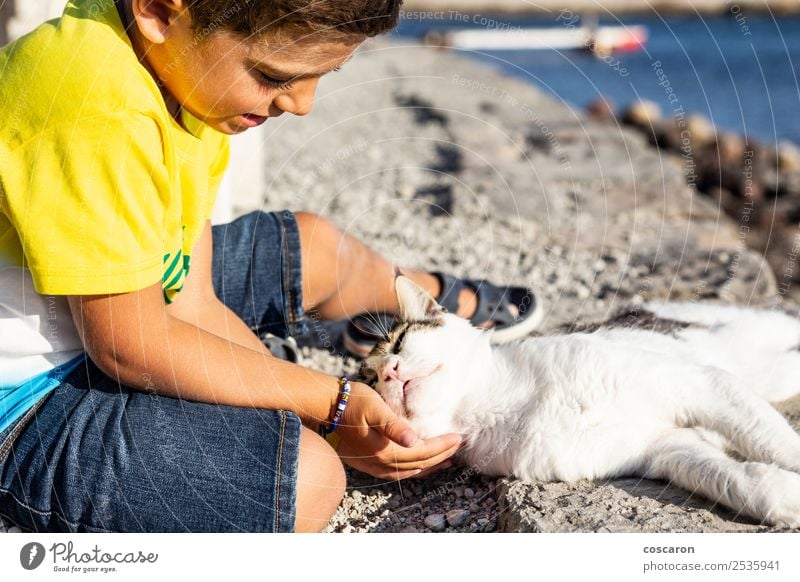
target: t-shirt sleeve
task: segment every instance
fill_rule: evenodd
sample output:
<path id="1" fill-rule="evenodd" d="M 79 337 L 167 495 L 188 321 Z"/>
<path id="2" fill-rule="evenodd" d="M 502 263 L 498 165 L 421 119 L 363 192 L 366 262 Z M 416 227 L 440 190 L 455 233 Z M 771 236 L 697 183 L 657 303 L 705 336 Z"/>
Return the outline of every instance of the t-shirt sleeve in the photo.
<path id="1" fill-rule="evenodd" d="M 130 292 L 152 285 L 161 279 L 164 247 L 163 235 L 165 215 L 172 189 L 164 158 L 164 148 L 160 128 L 155 120 L 146 116 L 127 113 L 82 117 L 79 123 L 69 123 L 50 128 L 11 152 L 13 162 L 3 176 L 7 199 L 5 210 L 18 233 L 26 261 L 38 294 L 81 295 Z"/>

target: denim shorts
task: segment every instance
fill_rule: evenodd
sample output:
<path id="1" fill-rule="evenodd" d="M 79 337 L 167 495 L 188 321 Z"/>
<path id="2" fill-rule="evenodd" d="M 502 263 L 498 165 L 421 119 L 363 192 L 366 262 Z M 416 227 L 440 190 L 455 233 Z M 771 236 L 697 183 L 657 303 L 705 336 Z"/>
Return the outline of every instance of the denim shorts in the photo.
<path id="1" fill-rule="evenodd" d="M 89 360 L 65 378 L 64 382 L 35 405 L 27 414 L 0 434 L 0 516 L 31 531 L 80 532 L 286 532 L 294 530 L 297 469 L 301 423 L 294 413 L 200 403 L 159 396 L 131 389 L 108 377 Z M 308 325 L 302 309 L 300 243 L 296 220 L 290 212 L 254 213 L 213 229 L 214 260 L 213 275 L 218 297 L 256 331 L 284 336 L 300 332 Z"/>

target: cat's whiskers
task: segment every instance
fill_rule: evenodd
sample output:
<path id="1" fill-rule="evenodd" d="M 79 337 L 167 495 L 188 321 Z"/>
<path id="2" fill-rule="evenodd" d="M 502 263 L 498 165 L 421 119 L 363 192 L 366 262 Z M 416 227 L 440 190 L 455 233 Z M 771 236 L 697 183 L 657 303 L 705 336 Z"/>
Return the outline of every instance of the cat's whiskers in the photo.
<path id="1" fill-rule="evenodd" d="M 384 338 L 389 337 L 390 330 L 387 325 L 385 325 L 382 319 L 375 314 L 367 313 L 363 316 L 374 325 L 379 331 Z"/>

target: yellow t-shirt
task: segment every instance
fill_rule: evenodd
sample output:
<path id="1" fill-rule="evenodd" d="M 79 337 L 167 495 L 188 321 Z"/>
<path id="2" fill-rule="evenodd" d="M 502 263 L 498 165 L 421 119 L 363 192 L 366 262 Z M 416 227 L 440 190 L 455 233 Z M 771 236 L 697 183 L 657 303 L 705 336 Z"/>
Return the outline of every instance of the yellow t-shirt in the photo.
<path id="1" fill-rule="evenodd" d="M 44 24 L 28 35 L 0 50 L 0 327 L 0 386 L 44 372 L 81 348 L 63 296 L 129 292 L 162 282 L 166 302 L 173 300 L 188 272 L 192 249 L 211 211 L 228 158 L 228 138 L 184 112 L 181 127 L 169 113 L 157 85 L 136 57 L 112 0 L 71 0 L 62 17 Z M 47 325 L 54 320 L 59 331 L 53 335 Z"/>

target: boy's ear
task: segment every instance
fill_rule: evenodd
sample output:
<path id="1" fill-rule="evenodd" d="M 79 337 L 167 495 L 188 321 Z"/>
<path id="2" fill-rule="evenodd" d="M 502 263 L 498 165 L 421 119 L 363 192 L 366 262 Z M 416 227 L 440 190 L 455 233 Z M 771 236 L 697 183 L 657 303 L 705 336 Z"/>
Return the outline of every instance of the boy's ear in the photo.
<path id="1" fill-rule="evenodd" d="M 419 321 L 433 318 L 445 312 L 444 308 L 440 306 L 430 294 L 407 277 L 401 275 L 395 278 L 395 290 L 399 306 L 399 315 L 402 321 Z"/>
<path id="2" fill-rule="evenodd" d="M 170 36 L 170 28 L 181 15 L 188 17 L 186 5 L 186 0 L 131 0 L 131 5 L 133 16 L 142 35 L 154 44 L 162 44 Z"/>

